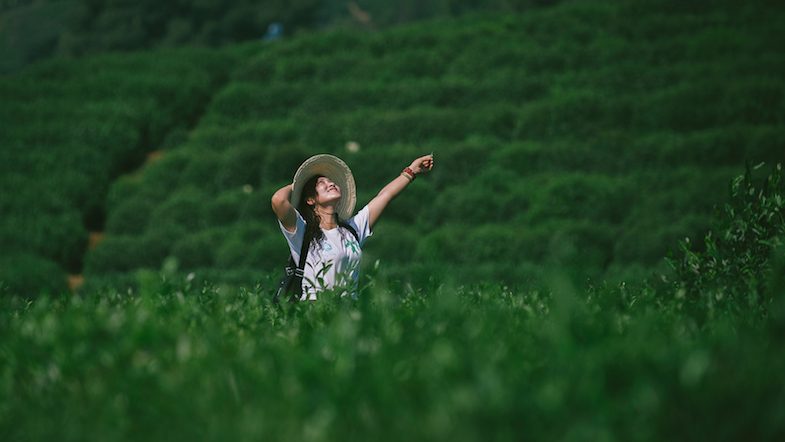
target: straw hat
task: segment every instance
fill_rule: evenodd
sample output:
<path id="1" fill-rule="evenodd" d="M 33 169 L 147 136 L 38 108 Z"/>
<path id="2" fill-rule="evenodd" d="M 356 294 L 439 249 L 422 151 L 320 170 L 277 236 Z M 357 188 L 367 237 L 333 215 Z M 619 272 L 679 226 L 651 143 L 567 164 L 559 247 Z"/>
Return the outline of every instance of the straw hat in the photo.
<path id="1" fill-rule="evenodd" d="M 293 181 L 293 189 L 290 201 L 294 207 L 298 206 L 301 198 L 304 185 L 312 177 L 318 175 L 323 175 L 331 180 L 340 187 L 341 194 L 341 198 L 336 207 L 337 212 L 340 218 L 346 220 L 352 216 L 356 202 L 356 191 L 355 182 L 351 171 L 347 165 L 340 159 L 332 155 L 326 154 L 319 154 L 309 158 L 304 162 L 300 166 L 295 173 Z"/>

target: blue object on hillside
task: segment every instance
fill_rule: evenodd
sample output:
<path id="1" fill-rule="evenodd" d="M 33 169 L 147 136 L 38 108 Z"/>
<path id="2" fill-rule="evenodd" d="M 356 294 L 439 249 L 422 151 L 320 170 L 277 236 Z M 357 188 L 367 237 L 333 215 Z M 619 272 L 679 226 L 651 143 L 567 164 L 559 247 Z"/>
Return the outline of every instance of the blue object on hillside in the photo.
<path id="1" fill-rule="evenodd" d="M 264 41 L 272 41 L 277 40 L 283 37 L 283 33 L 284 29 L 283 24 L 278 22 L 274 22 L 269 25 L 266 33 L 263 38 Z"/>

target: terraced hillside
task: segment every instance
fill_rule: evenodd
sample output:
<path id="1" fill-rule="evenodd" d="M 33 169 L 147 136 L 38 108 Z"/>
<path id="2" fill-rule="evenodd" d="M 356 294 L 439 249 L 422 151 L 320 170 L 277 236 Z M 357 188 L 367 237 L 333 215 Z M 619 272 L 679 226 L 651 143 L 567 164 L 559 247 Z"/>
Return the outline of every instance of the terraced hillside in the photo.
<path id="1" fill-rule="evenodd" d="M 440 165 L 432 177 L 419 181 L 396 202 L 368 246 L 368 254 L 405 274 L 459 268 L 463 278 L 525 280 L 531 269 L 561 253 L 582 267 L 599 270 L 656 263 L 680 237 L 701 233 L 713 205 L 724 200 L 728 178 L 742 170 L 745 161 L 772 161 L 782 157 L 784 110 L 782 81 L 783 55 L 770 38 L 783 17 L 762 17 L 730 11 L 647 14 L 639 20 L 629 19 L 624 7 L 581 2 L 526 16 L 476 18 L 408 27 L 379 34 L 334 33 L 296 40 L 265 50 L 243 65 L 212 103 L 190 140 L 135 181 L 127 180 L 117 187 L 110 211 L 110 231 L 115 235 L 92 255 L 93 272 L 126 271 L 143 266 L 159 267 L 166 256 L 174 256 L 183 269 L 270 269 L 280 265 L 286 249 L 269 210 L 269 194 L 290 179 L 299 161 L 316 152 L 332 152 L 346 159 L 356 175 L 362 205 L 417 153 L 434 151 Z M 136 244 L 145 259 L 110 259 Z M 144 239 L 168 237 L 152 254 Z M 576 252 L 554 252 L 555 242 L 575 245 Z M 352 140 L 362 146 L 356 154 L 343 149 Z M 149 221 L 126 223 L 131 213 Z"/>
<path id="2" fill-rule="evenodd" d="M 105 222 L 105 202 L 110 185 L 118 176 L 138 167 L 148 152 L 178 143 L 185 130 L 197 122 L 216 87 L 226 80 L 228 70 L 236 55 L 231 51 L 180 50 L 153 54 L 109 55 L 74 61 L 56 60 L 38 64 L 17 75 L 0 77 L 0 119 L 2 126 L 0 133 L 0 220 L 0 280 L 10 291 L 33 294 L 41 290 L 53 292 L 66 290 L 67 273 L 78 280 L 89 238 L 99 238 Z"/>
<path id="3" fill-rule="evenodd" d="M 431 276 L 455 278 L 458 282 L 497 281 L 528 284 L 535 281 L 543 266 L 557 264 L 580 275 L 620 277 L 638 274 L 657 264 L 681 237 L 703 235 L 715 204 L 725 201 L 728 181 L 750 163 L 781 161 L 785 155 L 785 52 L 782 48 L 785 12 L 754 2 L 742 7 L 671 2 L 598 2 L 580 1 L 517 15 L 484 15 L 412 25 L 378 33 L 334 31 L 242 50 L 248 55 L 232 71 L 230 81 L 214 95 L 194 128 L 158 161 L 138 173 L 122 178 L 112 187 L 107 205 L 106 239 L 85 257 L 88 282 L 133 284 L 139 269 L 173 269 L 203 277 L 248 283 L 278 276 L 287 250 L 268 205 L 271 192 L 290 181 L 297 164 L 313 153 L 328 152 L 342 156 L 353 169 L 358 185 L 360 207 L 417 155 L 434 151 L 438 166 L 431 176 L 417 181 L 392 205 L 366 247 L 366 266 L 378 260 L 388 281 L 424 283 Z M 345 148 L 349 142 L 360 144 L 356 153 Z"/>

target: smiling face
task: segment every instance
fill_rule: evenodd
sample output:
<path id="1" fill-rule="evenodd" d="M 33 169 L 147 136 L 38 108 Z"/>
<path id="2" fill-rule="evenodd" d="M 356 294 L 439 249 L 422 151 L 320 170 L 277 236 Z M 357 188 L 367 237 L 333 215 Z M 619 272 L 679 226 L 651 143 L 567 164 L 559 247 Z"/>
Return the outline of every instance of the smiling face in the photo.
<path id="1" fill-rule="evenodd" d="M 310 205 L 317 205 L 322 206 L 333 205 L 340 201 L 341 197 L 341 191 L 340 187 L 328 178 L 324 176 L 318 176 L 311 179 L 305 186 L 306 192 L 306 202 Z M 315 179 L 315 181 L 312 194 L 310 185 Z"/>

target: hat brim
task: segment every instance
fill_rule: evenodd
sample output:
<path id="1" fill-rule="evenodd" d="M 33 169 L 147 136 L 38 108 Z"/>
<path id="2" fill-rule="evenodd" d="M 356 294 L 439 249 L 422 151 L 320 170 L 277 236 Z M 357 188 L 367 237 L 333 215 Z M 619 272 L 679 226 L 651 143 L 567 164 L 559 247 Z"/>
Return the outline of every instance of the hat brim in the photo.
<path id="1" fill-rule="evenodd" d="M 306 182 L 313 177 L 319 175 L 325 176 L 338 185 L 341 191 L 341 198 L 336 206 L 336 210 L 340 218 L 345 220 L 350 218 L 353 214 L 356 202 L 356 191 L 355 182 L 351 171 L 347 165 L 339 158 L 328 154 L 319 154 L 311 157 L 301 164 L 295 173 L 293 180 L 293 189 L 290 200 L 291 204 L 296 208 L 298 207 L 302 196 L 303 188 Z"/>

